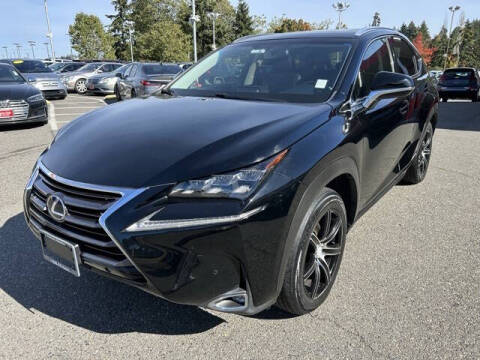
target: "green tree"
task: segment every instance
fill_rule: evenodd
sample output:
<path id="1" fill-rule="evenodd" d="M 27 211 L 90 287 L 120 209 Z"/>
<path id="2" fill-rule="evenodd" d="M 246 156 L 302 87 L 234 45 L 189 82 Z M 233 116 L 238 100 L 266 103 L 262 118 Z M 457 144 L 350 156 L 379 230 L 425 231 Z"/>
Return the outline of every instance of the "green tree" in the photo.
<path id="1" fill-rule="evenodd" d="M 197 24 L 197 49 L 199 57 L 203 57 L 212 50 L 213 35 L 212 21 L 207 14 L 211 12 L 216 12 L 220 14 L 219 18 L 216 21 L 216 42 L 218 47 L 231 43 L 235 38 L 235 34 L 233 29 L 233 25 L 235 21 L 235 10 L 228 0 L 196 0 L 196 13 L 200 20 Z M 177 16 L 178 22 L 185 33 L 191 36 L 192 32 L 192 27 L 189 20 L 191 15 L 191 2 L 188 0 L 180 0 Z"/>
<path id="2" fill-rule="evenodd" d="M 125 60 L 129 58 L 129 54 L 128 50 L 129 44 L 129 30 L 128 23 L 130 16 L 130 7 L 127 0 L 112 0 L 112 4 L 115 10 L 115 14 L 105 16 L 111 20 L 109 30 L 113 37 L 114 41 L 113 45 L 116 57 L 119 59 Z"/>
<path id="3" fill-rule="evenodd" d="M 408 28 L 406 24 L 404 22 L 401 26 L 399 31 L 403 34 L 408 37 Z"/>
<path id="4" fill-rule="evenodd" d="M 178 10 L 180 0 L 131 0 L 131 19 L 134 24 L 134 29 L 138 36 L 148 32 L 157 22 L 168 20 L 174 21 Z"/>
<path id="5" fill-rule="evenodd" d="M 113 49 L 113 38 L 110 34 L 106 33 L 100 19 L 96 16 L 83 13 L 77 13 L 73 24 L 69 26 L 69 34 L 71 37 L 72 47 L 78 53 L 80 58 L 87 59 L 114 59 L 115 55 Z"/>
<path id="6" fill-rule="evenodd" d="M 310 31 L 315 28 L 308 22 L 302 19 L 294 19 L 283 17 L 279 18 L 274 18 L 269 26 L 269 32 L 278 33 L 290 32 L 305 31 Z"/>
<path id="7" fill-rule="evenodd" d="M 427 25 L 425 21 L 424 20 L 418 28 L 418 33 L 420 33 L 422 34 L 423 44 L 425 46 L 429 46 L 431 43 L 431 36 Z"/>
<path id="8" fill-rule="evenodd" d="M 477 35 L 476 36 L 473 24 L 469 21 L 467 21 L 464 28 L 463 33 L 463 37 L 462 41 L 460 45 L 459 54 L 459 66 L 480 67 L 480 42 Z"/>
<path id="9" fill-rule="evenodd" d="M 446 51 L 448 40 L 448 36 L 447 29 L 443 26 L 439 33 L 433 38 L 432 43 L 432 47 L 435 48 L 430 65 L 433 68 L 439 69 L 443 68 L 444 62 L 444 55 Z"/>
<path id="10" fill-rule="evenodd" d="M 249 7 L 244 0 L 240 0 L 237 7 L 236 12 L 235 21 L 233 27 L 234 32 L 236 38 L 238 38 L 252 34 L 254 31 L 254 25 L 253 20 L 249 13 Z"/>
<path id="11" fill-rule="evenodd" d="M 413 21 L 411 21 L 408 26 L 407 28 L 407 32 L 406 36 L 412 41 L 415 39 L 418 34 L 418 29 Z"/>
<path id="12" fill-rule="evenodd" d="M 141 60 L 146 60 L 168 62 L 173 62 L 188 61 L 191 50 L 189 37 L 183 32 L 179 24 L 177 24 L 170 20 L 164 20 L 155 24 L 145 33 L 138 35 L 136 44 L 138 56 Z"/>

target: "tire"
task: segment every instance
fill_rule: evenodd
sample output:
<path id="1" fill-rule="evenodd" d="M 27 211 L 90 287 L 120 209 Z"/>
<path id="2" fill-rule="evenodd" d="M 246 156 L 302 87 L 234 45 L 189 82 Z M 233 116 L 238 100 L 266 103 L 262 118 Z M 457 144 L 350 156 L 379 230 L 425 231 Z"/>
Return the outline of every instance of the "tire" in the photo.
<path id="1" fill-rule="evenodd" d="M 137 97 L 136 93 L 134 89 L 132 89 L 131 92 L 131 98 L 136 98 Z"/>
<path id="2" fill-rule="evenodd" d="M 122 101 L 122 100 L 118 86 L 119 85 L 115 85 L 114 89 L 114 93 L 116 97 L 117 102 L 118 101 Z"/>
<path id="3" fill-rule="evenodd" d="M 476 94 L 474 97 L 472 97 L 471 101 L 474 102 L 478 102 L 478 98 Z"/>
<path id="4" fill-rule="evenodd" d="M 277 306 L 287 312 L 297 315 L 305 314 L 314 310 L 322 304 L 328 296 L 337 276 L 344 250 L 347 231 L 347 219 L 346 210 L 342 199 L 338 193 L 331 189 L 325 187 L 317 195 L 311 205 L 305 225 L 300 228 L 292 251 L 287 263 L 283 287 L 277 301 Z"/>
<path id="5" fill-rule="evenodd" d="M 448 98 L 447 97 L 443 97 L 441 98 L 442 102 L 448 102 Z"/>
<path id="6" fill-rule="evenodd" d="M 75 86 L 75 90 L 77 93 L 82 95 L 86 93 L 87 92 L 86 81 L 85 79 L 80 79 L 76 81 Z"/>
<path id="7" fill-rule="evenodd" d="M 425 179 L 430 161 L 432 148 L 433 138 L 433 128 L 431 123 L 427 123 L 427 128 L 423 137 L 421 141 L 421 145 L 419 153 L 417 154 L 402 180 L 402 183 L 407 184 L 417 184 L 421 182 Z"/>

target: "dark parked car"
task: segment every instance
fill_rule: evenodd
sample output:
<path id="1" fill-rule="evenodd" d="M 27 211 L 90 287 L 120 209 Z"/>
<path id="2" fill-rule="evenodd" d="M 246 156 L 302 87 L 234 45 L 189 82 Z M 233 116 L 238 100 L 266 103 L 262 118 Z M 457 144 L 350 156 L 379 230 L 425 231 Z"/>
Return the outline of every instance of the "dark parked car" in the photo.
<path id="1" fill-rule="evenodd" d="M 30 228 L 39 239 L 46 259 L 79 276 L 85 268 L 137 287 L 175 303 L 195 305 L 226 312 L 254 314 L 276 303 L 288 312 L 302 314 L 312 311 L 328 296 L 340 268 L 347 232 L 356 220 L 399 181 L 415 184 L 424 180 L 429 164 L 438 106 L 438 94 L 427 73 L 423 60 L 409 41 L 398 32 L 379 27 L 356 31 L 310 32 L 263 35 L 240 39 L 205 58 L 156 95 L 120 103 L 86 114 L 62 128 L 49 148 L 39 159 L 25 190 L 25 215 Z"/>
<path id="2" fill-rule="evenodd" d="M 11 65 L 0 63 L 0 125 L 8 124 L 27 123 L 41 123 L 46 124 L 48 121 L 47 107 L 46 102 L 41 91 L 29 84 L 25 78 Z"/>
<path id="3" fill-rule="evenodd" d="M 62 73 L 71 72 L 76 71 L 85 65 L 85 63 L 81 62 L 67 62 L 63 63 L 56 63 L 49 65 L 49 68 L 53 71 L 59 74 Z"/>
<path id="4" fill-rule="evenodd" d="M 477 102 L 480 96 L 480 77 L 477 71 L 473 68 L 453 68 L 445 70 L 438 83 L 438 89 L 441 99 L 446 102 L 449 99 L 470 99 L 474 102 Z"/>
<path id="5" fill-rule="evenodd" d="M 135 97 L 148 95 L 153 93 L 169 83 L 183 71 L 181 66 L 176 64 L 156 63 L 132 63 L 129 70 L 128 68 L 124 73 L 119 74 L 119 80 L 117 83 L 117 89 L 116 94 L 118 100 L 122 100 Z"/>

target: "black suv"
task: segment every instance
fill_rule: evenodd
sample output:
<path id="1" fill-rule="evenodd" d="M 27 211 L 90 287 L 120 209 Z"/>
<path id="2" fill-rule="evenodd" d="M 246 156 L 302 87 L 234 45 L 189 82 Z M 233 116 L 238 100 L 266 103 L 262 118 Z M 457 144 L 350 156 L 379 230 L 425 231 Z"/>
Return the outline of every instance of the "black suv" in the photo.
<path id="1" fill-rule="evenodd" d="M 316 309 L 329 294 L 340 267 L 347 231 L 383 194 L 400 181 L 415 184 L 423 180 L 428 169 L 438 108 L 438 95 L 420 55 L 408 40 L 398 32 L 380 28 L 362 30 L 274 34 L 243 38 L 211 54 L 158 93 L 109 106 L 84 115 L 61 129 L 49 148 L 39 158 L 25 191 L 25 216 L 32 231 L 39 238 L 45 258 L 77 276 L 86 268 L 137 287 L 175 303 L 190 304 L 227 312 L 254 314 L 276 303 L 290 313 L 303 314 Z"/>
<path id="2" fill-rule="evenodd" d="M 438 87 L 440 98 L 445 102 L 449 99 L 471 99 L 472 102 L 477 102 L 480 96 L 480 77 L 476 69 L 472 68 L 452 68 L 445 70 L 439 80 Z"/>

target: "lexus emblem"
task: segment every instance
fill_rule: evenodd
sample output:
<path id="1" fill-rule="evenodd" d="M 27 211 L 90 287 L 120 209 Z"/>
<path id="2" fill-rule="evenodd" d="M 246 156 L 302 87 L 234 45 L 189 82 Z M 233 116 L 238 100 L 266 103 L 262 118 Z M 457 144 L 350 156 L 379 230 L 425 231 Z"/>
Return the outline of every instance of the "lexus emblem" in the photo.
<path id="1" fill-rule="evenodd" d="M 68 213 L 65 204 L 60 196 L 56 194 L 51 194 L 47 197 L 47 201 L 46 204 L 48 212 L 53 219 L 58 222 L 63 222 L 65 219 Z"/>

